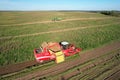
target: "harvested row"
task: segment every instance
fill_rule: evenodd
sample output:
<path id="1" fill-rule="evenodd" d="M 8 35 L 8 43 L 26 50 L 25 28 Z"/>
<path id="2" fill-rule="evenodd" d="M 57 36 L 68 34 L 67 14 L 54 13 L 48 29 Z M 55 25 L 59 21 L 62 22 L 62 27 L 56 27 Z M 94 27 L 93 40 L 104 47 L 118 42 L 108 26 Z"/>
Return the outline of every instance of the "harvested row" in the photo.
<path id="1" fill-rule="evenodd" d="M 74 67 L 84 63 L 88 61 L 103 55 L 112 51 L 113 50 L 119 49 L 120 47 L 120 43 L 118 42 L 116 42 L 116 43 L 102 47 L 103 48 L 98 48 L 94 50 L 87 52 L 83 54 L 80 54 L 80 56 L 81 58 L 73 60 L 74 61 L 65 62 L 57 65 L 51 68 L 50 68 L 43 70 L 37 71 L 31 74 L 29 74 L 20 78 L 16 79 L 18 80 L 22 79 L 20 80 L 25 80 L 34 79 L 32 78 L 38 79 L 43 78 L 48 76 L 52 76 L 63 72 Z"/>
<path id="2" fill-rule="evenodd" d="M 43 63 L 39 63 L 35 61 L 37 60 L 32 60 L 34 61 L 27 61 L 22 63 L 14 64 L 6 66 L 0 67 L 0 75 L 4 75 L 7 74 L 19 71 L 24 69 L 27 68 L 37 65 L 41 65 L 47 63 L 47 61 Z"/>
<path id="3" fill-rule="evenodd" d="M 0 75 L 2 75 L 6 74 L 11 73 L 22 70 L 25 68 L 38 64 L 36 61 L 29 61 L 25 62 L 17 64 L 10 65 L 2 67 L 0 67 Z"/>
<path id="4" fill-rule="evenodd" d="M 116 79 L 120 80 L 120 70 L 118 71 L 117 71 L 111 75 L 107 78 L 104 80 L 118 80 Z M 120 67 L 120 66 L 119 65 L 119 67 Z"/>
<path id="5" fill-rule="evenodd" d="M 120 50 L 118 51 L 117 52 L 115 51 L 115 53 L 109 54 L 104 57 L 101 57 L 99 59 L 96 59 L 93 61 L 92 62 L 90 61 L 90 63 L 80 68 L 78 68 L 76 70 L 73 71 L 68 73 L 69 73 L 61 77 L 61 79 L 67 80 L 75 76 L 78 76 L 74 78 L 74 80 L 77 80 L 85 76 L 87 76 L 88 74 L 90 75 L 91 74 L 91 72 L 90 73 L 87 73 L 83 75 L 81 77 L 76 75 L 78 75 L 85 72 L 86 71 L 97 66 L 98 66 L 102 64 L 104 65 L 104 64 L 106 64 L 117 57 L 120 57 L 119 55 L 120 55 L 120 53 L 117 53 L 117 52 L 120 52 Z M 94 72 L 92 72 L 92 74 L 94 77 L 95 75 L 93 75 L 94 73 L 96 74 L 95 71 Z M 100 69 L 98 69 L 98 73 L 97 74 L 100 73 L 101 71 L 99 71 Z M 94 78 L 95 78 L 95 77 Z"/>
<path id="6" fill-rule="evenodd" d="M 80 77 L 76 77 L 78 78 L 73 80 L 78 80 L 79 79 L 84 80 L 82 79 L 89 80 L 87 79 L 93 80 L 97 78 L 101 75 L 105 73 L 115 67 L 118 66 L 119 62 L 119 60 L 116 60 L 115 59 L 115 58 L 111 60 L 110 61 L 104 62 L 96 66 L 89 70 L 87 70 L 81 74 L 77 75 Z M 116 61 L 115 62 L 111 61 L 114 60 Z"/>

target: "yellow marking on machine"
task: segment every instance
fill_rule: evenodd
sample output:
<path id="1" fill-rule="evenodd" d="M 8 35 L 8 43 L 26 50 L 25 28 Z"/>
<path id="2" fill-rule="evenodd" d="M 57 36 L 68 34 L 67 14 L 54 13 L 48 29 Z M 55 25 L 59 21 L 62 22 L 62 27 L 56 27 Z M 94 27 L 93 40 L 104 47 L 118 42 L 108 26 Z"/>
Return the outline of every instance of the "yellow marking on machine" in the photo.
<path id="1" fill-rule="evenodd" d="M 56 60 L 56 63 L 60 63 L 64 61 L 65 61 L 65 57 L 63 52 L 61 50 L 60 52 L 56 52 L 55 54 L 56 58 L 55 62 Z"/>

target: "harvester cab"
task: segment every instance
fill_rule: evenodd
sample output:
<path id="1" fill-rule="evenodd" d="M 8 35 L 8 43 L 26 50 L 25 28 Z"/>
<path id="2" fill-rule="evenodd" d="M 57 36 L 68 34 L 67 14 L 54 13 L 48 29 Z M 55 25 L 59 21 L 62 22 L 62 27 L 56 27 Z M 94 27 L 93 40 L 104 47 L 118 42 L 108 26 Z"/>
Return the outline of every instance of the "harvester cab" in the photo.
<path id="1" fill-rule="evenodd" d="M 61 41 L 63 42 L 59 42 L 60 46 L 61 46 L 62 50 L 64 50 L 68 49 L 69 45 L 69 43 L 65 41 Z"/>

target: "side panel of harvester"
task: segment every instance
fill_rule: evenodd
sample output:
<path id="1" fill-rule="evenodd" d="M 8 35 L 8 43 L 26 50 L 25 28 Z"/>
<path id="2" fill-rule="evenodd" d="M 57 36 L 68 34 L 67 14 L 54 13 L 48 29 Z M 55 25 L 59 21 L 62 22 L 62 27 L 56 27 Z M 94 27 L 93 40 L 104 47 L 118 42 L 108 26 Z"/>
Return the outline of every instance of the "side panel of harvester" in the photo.
<path id="1" fill-rule="evenodd" d="M 56 63 L 60 63 L 64 61 L 65 61 L 65 57 L 63 52 L 61 50 L 60 52 L 56 52 L 55 55 L 56 59 L 55 60 Z"/>
<path id="2" fill-rule="evenodd" d="M 49 52 L 48 52 L 46 48 L 43 49 L 45 50 L 35 49 L 34 51 L 34 55 L 36 59 L 38 62 L 42 62 L 46 60 L 51 60 L 51 56 Z"/>

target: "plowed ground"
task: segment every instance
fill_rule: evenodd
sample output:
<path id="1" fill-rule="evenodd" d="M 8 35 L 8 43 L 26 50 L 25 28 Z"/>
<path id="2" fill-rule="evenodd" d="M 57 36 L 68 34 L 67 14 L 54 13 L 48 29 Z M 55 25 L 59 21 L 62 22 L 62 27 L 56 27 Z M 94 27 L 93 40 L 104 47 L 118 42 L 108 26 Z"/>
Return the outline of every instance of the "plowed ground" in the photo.
<path id="1" fill-rule="evenodd" d="M 79 67 L 70 72 L 69 73 L 62 76 L 61 75 L 61 79 L 67 80 L 71 79 L 69 80 L 95 80 L 93 79 L 102 80 L 111 80 L 108 78 L 112 78 L 114 80 L 120 78 L 118 77 L 115 78 L 114 76 L 118 76 L 119 70 L 120 70 L 119 66 L 120 67 L 119 63 L 120 59 L 117 58 L 120 58 L 120 50 L 117 51 L 116 51 L 111 54 L 98 58 L 90 62 L 88 62 L 90 63 L 84 66 L 80 67 Z M 106 73 L 110 72 L 108 75 L 105 75 Z M 104 74 L 104 77 L 101 76 L 103 76 Z"/>
<path id="2" fill-rule="evenodd" d="M 16 79 L 19 80 L 24 80 L 35 79 L 39 80 L 40 79 L 45 79 L 49 76 L 54 76 L 61 73 L 71 69 L 72 68 L 76 67 L 74 66 L 79 66 L 79 65 L 91 60 L 106 54 L 107 53 L 111 52 L 112 51 L 120 48 L 120 42 L 115 42 L 117 43 L 114 43 L 110 45 L 105 46 L 100 48 L 98 48 L 94 50 L 83 53 L 85 54 L 80 54 L 80 58 L 78 59 L 77 59 L 70 61 L 65 62 L 57 65 L 51 68 L 46 69 L 42 70 L 39 71 L 39 70 L 31 74 L 29 74 L 25 76 L 18 78 Z M 107 58 L 102 58 L 106 60 L 104 61 L 106 61 L 112 58 L 113 56 L 111 58 L 111 56 Z M 117 63 L 110 67 L 117 66 L 115 65 L 119 63 L 118 61 Z M 99 63 L 99 61 L 95 63 L 95 65 L 100 64 Z M 95 66 L 92 64 L 88 66 L 91 66 L 89 67 Z M 83 71 L 85 70 L 87 69 L 83 69 Z M 66 78 L 69 79 L 69 78 L 70 77 Z M 119 55 L 118 53 L 117 55 Z"/>

